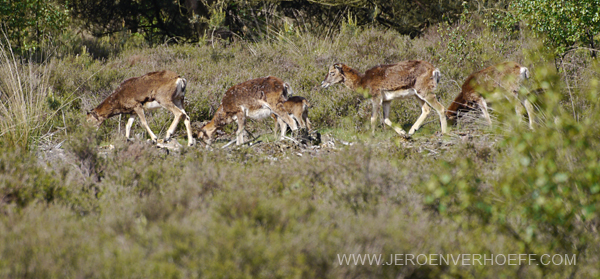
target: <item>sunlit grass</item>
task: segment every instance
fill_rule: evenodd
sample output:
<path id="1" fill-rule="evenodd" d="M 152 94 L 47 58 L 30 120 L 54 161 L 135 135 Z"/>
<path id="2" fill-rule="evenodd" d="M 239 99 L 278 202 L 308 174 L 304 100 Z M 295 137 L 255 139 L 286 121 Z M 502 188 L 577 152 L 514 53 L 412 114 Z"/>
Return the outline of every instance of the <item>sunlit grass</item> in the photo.
<path id="1" fill-rule="evenodd" d="M 52 65 L 44 63 L 40 64 L 28 63 L 15 56 L 11 49 L 10 45 L 0 42 L 0 136 L 1 142 L 7 146 L 19 147 L 24 149 L 30 148 L 35 139 L 45 132 L 41 130 L 44 126 L 47 114 L 46 105 L 46 99 L 51 92 L 49 81 Z"/>

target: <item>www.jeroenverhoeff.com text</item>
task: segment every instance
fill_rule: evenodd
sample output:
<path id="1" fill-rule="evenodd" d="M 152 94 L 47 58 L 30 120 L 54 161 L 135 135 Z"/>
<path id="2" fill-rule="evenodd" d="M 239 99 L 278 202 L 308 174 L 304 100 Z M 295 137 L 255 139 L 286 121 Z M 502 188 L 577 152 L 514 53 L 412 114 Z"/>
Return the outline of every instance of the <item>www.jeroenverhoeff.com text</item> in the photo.
<path id="1" fill-rule="evenodd" d="M 484 254 L 391 254 L 387 255 L 383 254 L 337 254 L 337 261 L 339 265 L 466 265 L 528 265 L 576 265 L 576 254 Z"/>

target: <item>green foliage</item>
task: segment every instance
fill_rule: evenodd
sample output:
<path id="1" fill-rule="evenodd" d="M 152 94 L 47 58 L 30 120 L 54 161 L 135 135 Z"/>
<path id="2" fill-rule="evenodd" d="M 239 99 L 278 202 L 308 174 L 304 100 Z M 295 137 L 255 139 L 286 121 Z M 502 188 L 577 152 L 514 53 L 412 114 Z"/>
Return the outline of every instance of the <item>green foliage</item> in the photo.
<path id="1" fill-rule="evenodd" d="M 34 50 L 47 43 L 51 43 L 53 38 L 59 34 L 68 23 L 69 19 L 69 11 L 67 7 L 55 1 L 25 0 L 14 1 L 8 0 L 2 0 L 0 3 L 0 22 L 4 23 L 3 29 L 14 47 L 20 52 L 23 51 Z"/>
<path id="2" fill-rule="evenodd" d="M 13 150 L 7 148 L 3 148 L 0 156 L 0 198 L 1 196 L 0 205 L 5 204 L 13 204 L 23 207 L 35 201 L 46 202 L 50 203 L 67 198 L 67 190 L 61 182 L 62 177 L 55 173 L 46 171 L 42 166 L 38 165 L 37 158 L 27 151 L 19 149 Z"/>
<path id="3" fill-rule="evenodd" d="M 582 97 L 586 98 L 592 106 L 585 119 L 578 121 L 572 115 L 559 108 L 561 99 L 560 77 L 546 68 L 539 68 L 534 74 L 536 81 L 545 91 L 539 114 L 544 116 L 534 131 L 524 131 L 524 125 L 517 120 L 504 117 L 503 121 L 516 123 L 510 130 L 503 126 L 503 139 L 498 147 L 500 153 L 494 156 L 496 161 L 496 176 L 484 171 L 480 162 L 467 158 L 458 157 L 454 160 L 442 165 L 445 170 L 439 174 L 433 175 L 427 186 L 428 201 L 448 216 L 471 226 L 487 226 L 492 231 L 505 234 L 524 246 L 523 253 L 539 253 L 550 251 L 587 256 L 587 248 L 598 239 L 585 233 L 590 225 L 598 221 L 600 209 L 600 185 L 597 179 L 600 175 L 597 132 L 600 128 L 595 120 L 599 117 L 597 108 L 598 80 L 592 80 L 589 87 Z M 469 218 L 470 222 L 465 222 L 465 218 Z M 544 274 L 550 271 L 543 269 Z"/>
<path id="4" fill-rule="evenodd" d="M 560 0 L 527 0 L 523 1 L 514 1 L 511 7 L 515 12 L 513 20 L 518 21 L 522 20 L 526 22 L 536 34 L 541 35 L 545 38 L 547 45 L 553 48 L 556 54 L 562 54 L 568 49 L 580 44 L 591 47 L 592 49 L 597 48 L 596 37 L 600 32 L 600 1 L 596 0 L 566 1 Z"/>

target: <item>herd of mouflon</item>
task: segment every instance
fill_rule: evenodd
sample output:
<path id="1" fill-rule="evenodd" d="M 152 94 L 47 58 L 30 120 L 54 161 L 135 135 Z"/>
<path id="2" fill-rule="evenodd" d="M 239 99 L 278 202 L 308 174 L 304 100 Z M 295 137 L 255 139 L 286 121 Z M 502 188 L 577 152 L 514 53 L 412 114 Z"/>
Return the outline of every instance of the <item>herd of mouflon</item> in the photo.
<path id="1" fill-rule="evenodd" d="M 409 136 L 415 133 L 428 115 L 432 106 L 439 116 L 442 134 L 447 132 L 447 121 L 454 123 L 463 111 L 480 109 L 489 125 L 493 125 L 487 110 L 490 103 L 505 100 L 518 100 L 516 110 L 520 113 L 522 105 L 526 109 L 529 119 L 529 127 L 532 128 L 532 106 L 526 98 L 520 98 L 518 92 L 521 82 L 529 77 L 529 70 L 515 62 L 504 62 L 473 73 L 466 79 L 459 94 L 446 110 L 438 101 L 434 92 L 440 80 L 441 72 L 427 61 L 411 60 L 388 65 L 378 65 L 362 73 L 342 63 L 336 63 L 330 66 L 327 74 L 321 85 L 324 89 L 339 82 L 352 90 L 361 90 L 368 93 L 372 102 L 371 127 L 374 134 L 380 109 L 383 108 L 383 121 L 401 136 Z M 280 138 L 284 138 L 288 125 L 293 132 L 299 129 L 311 129 L 307 111 L 311 106 L 307 99 L 299 96 L 292 96 L 293 92 L 290 85 L 277 77 L 269 76 L 246 81 L 233 86 L 226 91 L 211 121 L 200 128 L 196 137 L 209 146 L 216 137 L 216 132 L 233 121 L 237 122 L 236 145 L 243 144 L 246 118 L 259 119 L 271 117 L 275 120 L 281 131 Z M 87 114 L 87 121 L 98 126 L 106 119 L 118 114 L 130 114 L 126 127 L 126 138 L 130 138 L 135 112 L 154 143 L 158 139 L 147 124 L 144 111 L 165 108 L 171 111 L 175 117 L 166 133 L 165 142 L 169 141 L 182 117 L 186 127 L 189 147 L 195 144 L 189 117 L 183 106 L 187 81 L 178 74 L 168 70 L 164 70 L 125 80 L 100 104 Z M 392 123 L 389 118 L 392 99 L 415 97 L 421 107 L 421 114 L 407 133 L 400 127 Z"/>

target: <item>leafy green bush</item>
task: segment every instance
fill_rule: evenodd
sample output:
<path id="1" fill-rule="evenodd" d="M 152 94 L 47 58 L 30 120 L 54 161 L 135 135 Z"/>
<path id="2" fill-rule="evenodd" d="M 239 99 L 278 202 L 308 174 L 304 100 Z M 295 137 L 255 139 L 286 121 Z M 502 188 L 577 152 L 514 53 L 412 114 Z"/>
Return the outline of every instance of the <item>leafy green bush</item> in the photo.
<path id="1" fill-rule="evenodd" d="M 69 18 L 69 9 L 57 1 L 23 0 L 19 1 L 3 1 L 0 7 L 0 20 L 3 24 L 2 28 L 4 37 L 7 38 L 18 53 L 26 53 L 31 50 L 35 50 L 52 42 L 52 38 L 59 35 L 61 30 L 68 24 Z"/>
<path id="2" fill-rule="evenodd" d="M 496 164 L 495 174 L 482 170 L 482 164 L 469 157 L 458 157 L 442 165 L 443 171 L 433 176 L 427 185 L 428 201 L 444 214 L 469 226 L 483 226 L 511 238 L 522 246 L 522 253 L 541 254 L 549 252 L 575 254 L 579 261 L 586 257 L 594 257 L 593 252 L 587 251 L 591 244 L 597 241 L 597 237 L 589 234 L 589 228 L 599 221 L 600 184 L 597 179 L 600 175 L 597 131 L 600 127 L 594 119 L 598 118 L 597 100 L 599 91 L 598 80 L 591 80 L 588 91 L 580 95 L 591 106 L 582 121 L 577 121 L 572 114 L 559 109 L 561 97 L 560 77 L 546 68 L 538 68 L 533 75 L 545 91 L 541 102 L 545 103 L 539 114 L 549 116 L 542 118 L 534 131 L 527 131 L 524 124 L 511 117 L 502 118 L 505 123 L 513 123 L 513 128 L 501 127 L 503 139 L 499 145 L 500 151 L 494 158 Z M 549 267 L 539 267 L 544 274 L 557 271 Z M 568 272 L 572 274 L 578 272 L 575 268 Z"/>
<path id="3" fill-rule="evenodd" d="M 0 153 L 0 198 L 0 206 L 13 203 L 21 207 L 27 206 L 29 204 L 36 201 L 46 202 L 50 203 L 59 200 L 66 199 L 68 195 L 67 188 L 62 185 L 61 179 L 64 178 L 64 173 L 58 174 L 46 171 L 42 166 L 38 165 L 37 158 L 27 151 L 19 149 L 13 150 L 4 147 Z"/>
<path id="4" fill-rule="evenodd" d="M 487 23 L 491 26 L 498 28 L 519 29 L 518 25 L 524 25 L 521 28 L 531 31 L 533 35 L 541 37 L 547 47 L 558 57 L 562 57 L 569 51 L 579 47 L 583 47 L 591 50 L 592 57 L 596 57 L 598 49 L 598 35 L 600 32 L 600 18 L 598 15 L 600 4 L 598 0 L 569 1 L 543 0 L 526 0 L 524 1 L 513 1 L 506 10 L 500 10 L 489 13 Z"/>

